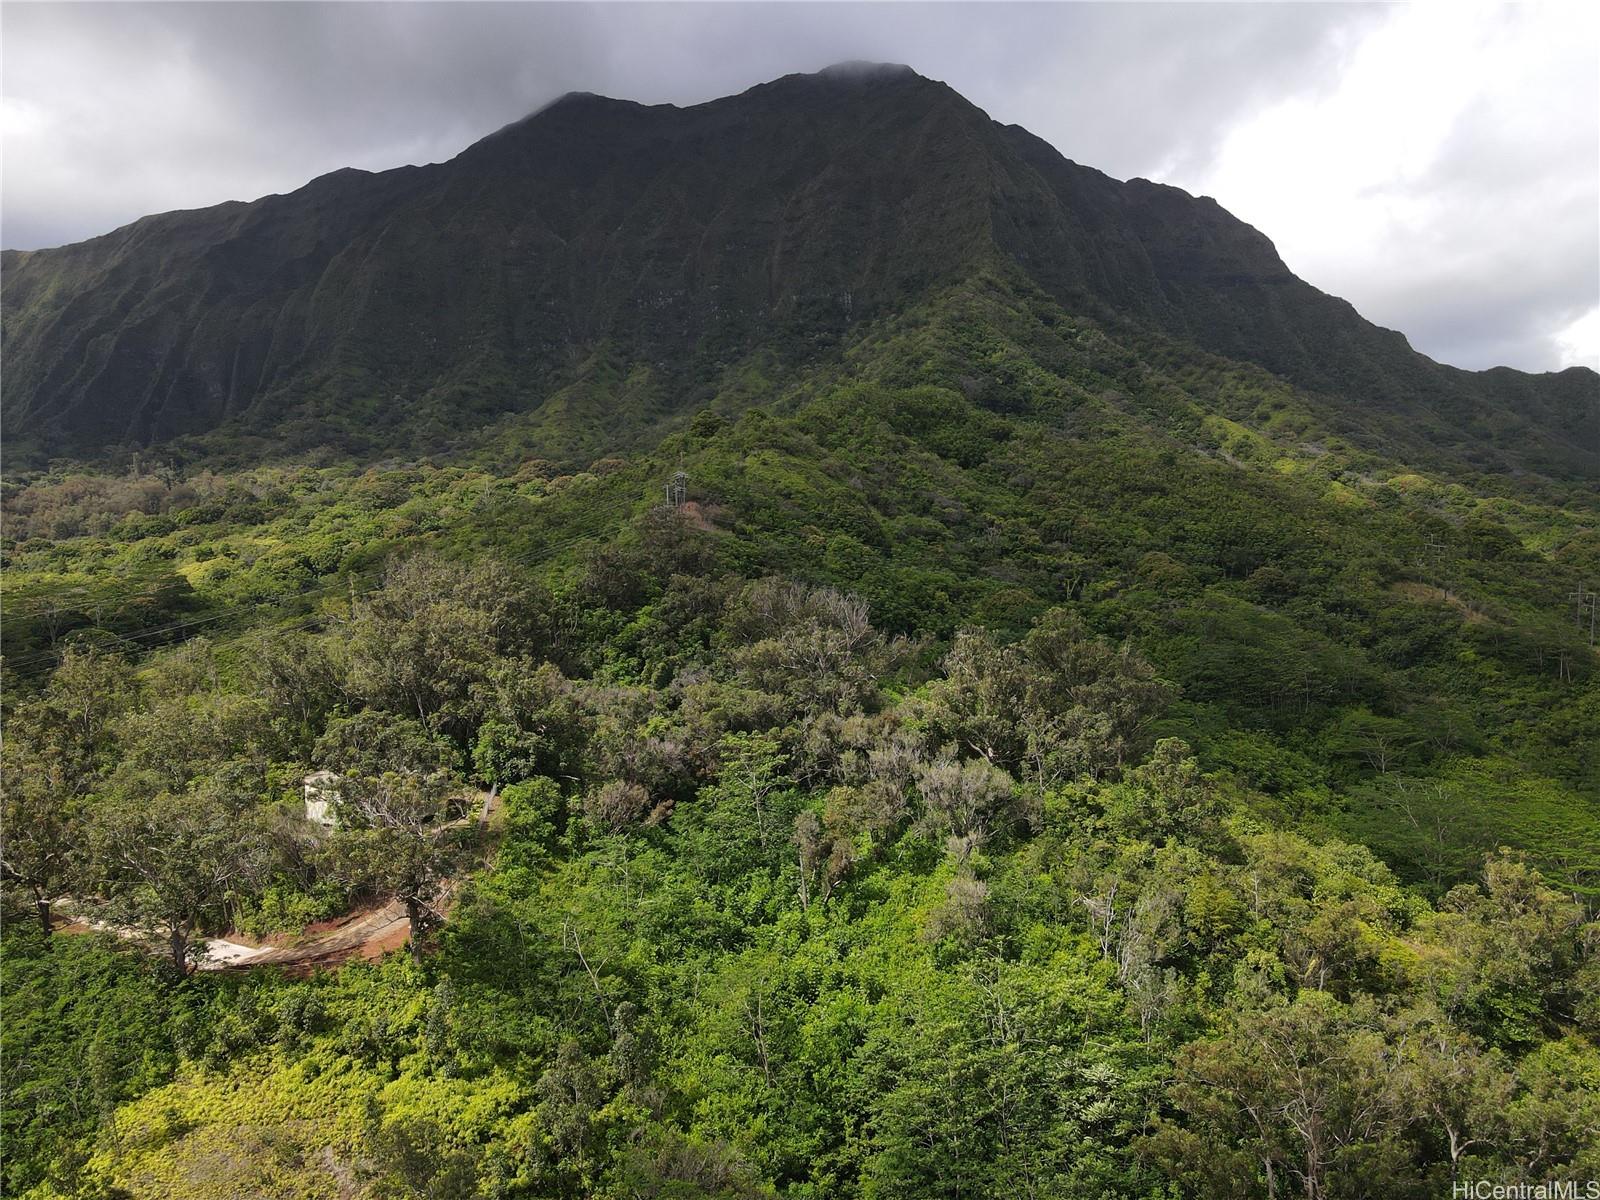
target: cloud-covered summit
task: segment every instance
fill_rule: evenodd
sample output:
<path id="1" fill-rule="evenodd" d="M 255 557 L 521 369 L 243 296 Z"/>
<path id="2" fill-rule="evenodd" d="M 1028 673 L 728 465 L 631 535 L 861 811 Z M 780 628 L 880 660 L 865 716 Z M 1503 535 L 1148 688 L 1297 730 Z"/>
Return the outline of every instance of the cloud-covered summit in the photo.
<path id="1" fill-rule="evenodd" d="M 740 91 L 776 76 L 850 62 L 906 63 L 949 84 L 1001 121 L 1027 126 L 1070 157 L 1121 178 L 1144 176 L 1210 195 L 1269 235 L 1294 270 L 1442 360 L 1474 368 L 1500 363 L 1538 370 L 1600 358 L 1600 257 L 1595 216 L 1600 194 L 1595 15 L 1579 7 L 1298 5 L 774 4 L 136 4 L 6 5 L 0 13 L 4 36 L 4 245 L 23 249 L 80 240 L 152 212 L 282 192 L 342 166 L 374 169 L 439 160 L 573 90 L 685 105 Z"/>

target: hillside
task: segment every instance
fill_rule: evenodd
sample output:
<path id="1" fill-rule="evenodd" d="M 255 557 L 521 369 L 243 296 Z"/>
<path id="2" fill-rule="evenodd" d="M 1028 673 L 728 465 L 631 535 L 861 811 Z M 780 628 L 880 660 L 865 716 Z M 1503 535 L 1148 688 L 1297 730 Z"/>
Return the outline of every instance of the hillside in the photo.
<path id="1" fill-rule="evenodd" d="M 949 88 L 904 68 L 856 65 L 781 80 L 689 109 L 571 94 L 440 164 L 381 172 L 337 171 L 285 196 L 153 216 L 86 243 L 4 257 L 5 417 L 12 454 L 86 455 L 207 434 L 188 452 L 218 455 L 258 437 L 294 451 L 325 445 L 365 456 L 459 449 L 464 434 L 515 414 L 592 455 L 659 435 L 663 424 L 703 403 L 718 371 L 759 349 L 785 370 L 833 357 L 855 332 L 984 270 L 1042 287 L 1070 316 L 1089 319 L 1121 341 L 1153 332 L 1275 373 L 1311 397 L 1327 427 L 1370 448 L 1479 469 L 1527 468 L 1564 477 L 1600 470 L 1600 378 L 1578 368 L 1550 377 L 1439 366 L 1289 273 L 1266 238 L 1206 199 L 1140 180 L 1122 183 L 1070 161 L 1020 128 L 1000 126 Z M 597 355 L 626 379 L 648 372 L 646 395 L 594 388 Z M 594 411 L 567 416 L 561 402 L 576 386 Z M 591 415 L 610 425 L 603 437 L 574 437 Z"/>
<path id="2" fill-rule="evenodd" d="M 1521 1188 L 1600 1175 L 1600 660 L 1590 635 L 1600 563 L 1593 372 L 1472 374 L 1437 365 L 1287 273 L 1266 239 L 1204 199 L 1083 169 L 904 68 L 792 77 L 690 110 L 573 95 L 436 167 L 326 177 L 287 197 L 151 218 L 91 243 L 7 259 L 3 654 L 0 1193 L 44 1200 L 259 1198 L 617 1200 L 1434 1200 L 1463 1179 Z M 318 947 L 379 917 L 408 951 L 312 972 L 289 951 L 229 970 L 194 970 L 211 939 Z M 303 782 L 320 771 L 318 790 L 336 826 L 309 821 Z M 19 427 L 39 457 L 17 472 Z"/>

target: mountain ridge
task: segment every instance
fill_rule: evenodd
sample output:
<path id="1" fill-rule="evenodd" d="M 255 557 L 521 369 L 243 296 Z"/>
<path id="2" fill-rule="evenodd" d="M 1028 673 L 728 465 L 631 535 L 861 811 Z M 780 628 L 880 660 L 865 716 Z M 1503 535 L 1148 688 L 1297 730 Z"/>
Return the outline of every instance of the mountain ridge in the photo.
<path id="1" fill-rule="evenodd" d="M 604 344 L 667 379 L 668 408 L 692 403 L 706 366 L 772 344 L 790 365 L 836 349 L 843 335 L 975 271 L 996 270 L 1045 289 L 1064 311 L 1134 332 L 1145 328 L 1269 370 L 1317 397 L 1335 423 L 1367 425 L 1377 405 L 1404 449 L 1443 445 L 1477 467 L 1585 474 L 1600 460 L 1590 436 L 1600 375 L 1461 371 L 1434 362 L 1291 273 L 1266 236 L 1207 199 L 1147 180 L 1119 181 L 1070 160 L 1021 127 L 1001 125 L 949 87 L 899 65 L 843 64 L 684 108 L 571 92 L 440 163 L 374 172 L 332 171 L 289 193 L 146 217 L 96 239 L 48 250 L 4 253 L 3 307 L 8 347 L 5 417 L 13 437 L 38 456 L 84 454 L 238 431 L 289 432 L 292 446 L 353 437 L 356 452 L 422 447 L 438 428 L 477 429 L 509 414 L 533 412 L 576 379 L 571 366 Z M 1509 421 L 1519 444 L 1495 444 Z"/>

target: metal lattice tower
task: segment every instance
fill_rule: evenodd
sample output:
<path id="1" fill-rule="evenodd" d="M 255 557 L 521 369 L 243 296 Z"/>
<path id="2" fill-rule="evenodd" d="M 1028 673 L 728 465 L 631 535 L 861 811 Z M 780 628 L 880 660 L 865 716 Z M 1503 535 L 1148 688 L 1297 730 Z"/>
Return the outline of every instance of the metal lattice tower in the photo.
<path id="1" fill-rule="evenodd" d="M 1418 564 L 1424 573 L 1425 579 L 1438 588 L 1445 597 L 1449 597 L 1446 569 L 1448 548 L 1443 542 L 1431 537 L 1424 545 Z"/>
<path id="2" fill-rule="evenodd" d="M 1585 608 L 1588 614 L 1588 642 L 1592 647 L 1595 643 L 1597 610 L 1600 610 L 1600 594 L 1588 589 L 1581 582 L 1576 592 L 1568 594 L 1568 598 L 1574 599 L 1576 603 L 1575 615 L 1579 630 L 1583 631 Z"/>

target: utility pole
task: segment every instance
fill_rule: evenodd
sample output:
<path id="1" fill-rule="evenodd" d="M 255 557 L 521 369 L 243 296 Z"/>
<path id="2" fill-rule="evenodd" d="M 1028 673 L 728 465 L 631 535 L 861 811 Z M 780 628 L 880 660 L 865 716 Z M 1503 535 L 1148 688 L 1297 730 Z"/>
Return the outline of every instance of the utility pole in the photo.
<path id="1" fill-rule="evenodd" d="M 669 506 L 675 509 L 681 508 L 686 501 L 688 477 L 687 473 L 680 469 L 673 476 L 667 487 L 667 501 Z"/>
<path id="2" fill-rule="evenodd" d="M 1444 544 L 1436 539 L 1430 538 L 1424 545 L 1422 560 L 1419 564 L 1446 599 L 1449 595 L 1445 580 L 1443 566 L 1447 548 Z"/>
<path id="3" fill-rule="evenodd" d="M 1588 643 L 1591 647 L 1595 645 L 1597 610 L 1600 610 L 1600 594 L 1588 589 L 1585 584 L 1580 583 L 1576 591 L 1568 594 L 1568 598 L 1575 599 L 1575 617 L 1579 630 L 1583 632 L 1585 607 L 1588 611 Z"/>

